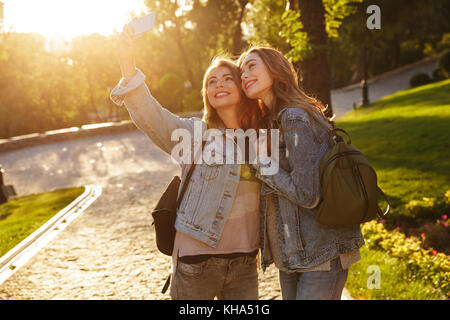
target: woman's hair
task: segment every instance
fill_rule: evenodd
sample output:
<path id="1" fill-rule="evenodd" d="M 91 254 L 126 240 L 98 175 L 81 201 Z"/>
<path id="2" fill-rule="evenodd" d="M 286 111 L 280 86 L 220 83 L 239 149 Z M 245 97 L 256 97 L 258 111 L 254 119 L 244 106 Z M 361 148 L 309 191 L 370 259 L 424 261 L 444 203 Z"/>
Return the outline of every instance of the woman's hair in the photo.
<path id="1" fill-rule="evenodd" d="M 259 121 L 262 117 L 262 112 L 257 101 L 248 98 L 242 91 L 239 67 L 231 60 L 224 57 L 215 57 L 205 73 L 203 78 L 202 93 L 204 105 L 204 112 L 203 119 L 210 128 L 224 128 L 225 124 L 219 116 L 217 112 L 210 102 L 207 95 L 208 81 L 211 72 L 220 67 L 224 67 L 228 68 L 232 76 L 233 80 L 239 89 L 241 96 L 238 117 L 238 121 L 240 128 L 246 130 L 250 128 L 258 129 L 260 128 Z"/>
<path id="2" fill-rule="evenodd" d="M 280 51 L 269 47 L 257 46 L 253 46 L 241 55 L 238 60 L 239 67 L 241 67 L 244 60 L 249 54 L 254 52 L 257 53 L 264 63 L 273 79 L 272 91 L 275 98 L 275 108 L 273 108 L 271 112 L 275 112 L 281 108 L 286 107 L 297 107 L 305 110 L 310 117 L 312 117 L 312 112 L 316 112 L 323 116 L 325 120 L 329 122 L 329 119 L 325 116 L 324 111 L 325 107 L 320 101 L 306 94 L 303 90 L 299 88 L 297 74 L 292 64 L 284 56 Z"/>

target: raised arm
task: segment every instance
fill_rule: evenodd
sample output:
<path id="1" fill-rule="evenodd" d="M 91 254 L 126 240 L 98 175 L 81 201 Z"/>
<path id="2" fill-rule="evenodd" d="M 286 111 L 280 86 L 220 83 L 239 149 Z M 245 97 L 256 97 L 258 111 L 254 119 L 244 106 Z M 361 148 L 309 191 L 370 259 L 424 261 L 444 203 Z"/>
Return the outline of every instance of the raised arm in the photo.
<path id="1" fill-rule="evenodd" d="M 202 120 L 193 118 L 188 119 L 177 116 L 161 106 L 159 102 L 153 97 L 145 83 L 145 75 L 135 67 L 134 50 L 134 41 L 135 37 L 133 31 L 129 26 L 125 26 L 118 42 L 118 52 L 120 65 L 122 74 L 122 78 L 118 84 L 111 92 L 111 98 L 115 104 L 120 105 L 124 103 L 133 121 L 140 130 L 147 134 L 154 143 L 164 151 L 170 154 L 173 148 L 179 141 L 171 141 L 172 132 L 177 129 L 187 129 L 193 138 L 194 122 Z"/>

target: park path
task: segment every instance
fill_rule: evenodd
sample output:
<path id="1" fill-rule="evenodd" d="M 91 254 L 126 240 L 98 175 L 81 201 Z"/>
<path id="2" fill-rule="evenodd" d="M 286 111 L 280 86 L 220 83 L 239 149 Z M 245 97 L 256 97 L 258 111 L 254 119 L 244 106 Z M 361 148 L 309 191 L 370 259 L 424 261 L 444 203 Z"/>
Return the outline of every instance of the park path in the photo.
<path id="1" fill-rule="evenodd" d="M 370 102 L 376 101 L 385 96 L 401 90 L 409 89 L 409 81 L 412 76 L 417 73 L 426 73 L 431 77 L 433 71 L 436 67 L 437 63 L 437 57 L 430 57 L 425 59 L 383 74 L 372 79 L 368 80 L 369 90 L 369 98 Z M 337 118 L 343 115 L 347 112 L 352 109 L 353 103 L 360 105 L 362 90 L 359 83 L 340 89 L 332 90 L 331 94 L 333 110 Z"/>
<path id="2" fill-rule="evenodd" d="M 13 185 L 19 195 L 35 193 L 66 187 L 94 184 L 102 186 L 103 194 L 88 209 L 24 266 L 0 286 L 0 300 L 17 299 L 170 299 L 169 295 L 160 293 L 170 265 L 170 258 L 159 253 L 155 245 L 153 228 L 149 211 L 155 204 L 164 188 L 173 175 L 179 173 L 179 167 L 171 162 L 170 157 L 155 147 L 143 133 L 137 131 L 127 133 L 104 135 L 76 140 L 53 143 L 0 154 L 0 162 L 6 171 L 5 182 Z M 378 79 L 371 84 L 370 100 L 374 100 L 382 95 L 389 94 L 406 88 L 410 70 L 389 74 L 385 79 Z M 336 114 L 340 116 L 352 108 L 352 103 L 360 100 L 360 89 L 356 86 L 332 91 L 332 97 Z M 260 299 L 281 299 L 276 268 L 271 266 L 264 274 L 260 273 Z M 435 66 L 428 64 L 424 69 L 430 73 Z M 424 67 L 420 65 L 415 69 Z"/>

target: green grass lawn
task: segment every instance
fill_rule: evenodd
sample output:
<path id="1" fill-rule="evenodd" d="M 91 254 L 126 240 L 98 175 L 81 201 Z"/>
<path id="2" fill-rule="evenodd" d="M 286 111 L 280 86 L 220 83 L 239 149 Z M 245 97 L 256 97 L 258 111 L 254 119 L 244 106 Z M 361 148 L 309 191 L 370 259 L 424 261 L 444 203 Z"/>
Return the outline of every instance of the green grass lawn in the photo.
<path id="1" fill-rule="evenodd" d="M 397 213 L 404 213 L 404 207 L 410 200 L 420 200 L 424 197 L 434 197 L 445 192 L 450 189 L 450 79 L 412 89 L 402 91 L 374 102 L 368 107 L 353 111 L 338 120 L 336 125 L 345 129 L 350 134 L 353 144 L 365 153 L 371 163 L 376 169 L 380 186 L 390 198 Z"/>
<path id="2" fill-rule="evenodd" d="M 353 144 L 364 152 L 376 170 L 380 186 L 389 197 L 394 207 L 390 214 L 391 218 L 402 215 L 409 215 L 406 204 L 411 201 L 442 196 L 450 187 L 450 79 L 416 88 L 402 91 L 379 100 L 366 107 L 355 110 L 336 121 L 336 126 L 344 129 L 350 134 Z M 408 272 L 407 261 L 391 257 L 384 252 L 371 249 L 365 246 L 361 249 L 362 260 L 351 267 L 346 287 L 355 299 L 439 299 L 440 295 L 425 280 L 416 278 Z M 366 282 L 370 275 L 366 269 L 371 265 L 377 265 L 381 272 L 381 289 L 369 289 Z M 448 212 L 438 212 L 443 214 Z"/>
<path id="3" fill-rule="evenodd" d="M 28 236 L 75 199 L 84 192 L 84 187 L 78 187 L 76 188 L 68 188 L 46 193 L 30 195 L 13 199 L 6 203 L 0 205 L 0 256 L 2 256 Z"/>

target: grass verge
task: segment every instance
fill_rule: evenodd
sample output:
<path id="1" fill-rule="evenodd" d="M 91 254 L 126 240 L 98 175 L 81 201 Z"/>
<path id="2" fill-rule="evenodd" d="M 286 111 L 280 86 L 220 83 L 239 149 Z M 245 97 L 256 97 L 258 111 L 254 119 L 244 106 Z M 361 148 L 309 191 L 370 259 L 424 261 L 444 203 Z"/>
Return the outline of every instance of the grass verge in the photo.
<path id="1" fill-rule="evenodd" d="M 13 199 L 6 203 L 0 205 L 0 256 L 2 256 L 28 236 L 61 210 L 84 192 L 84 187 L 62 189 L 51 192 L 39 194 L 34 194 Z"/>

